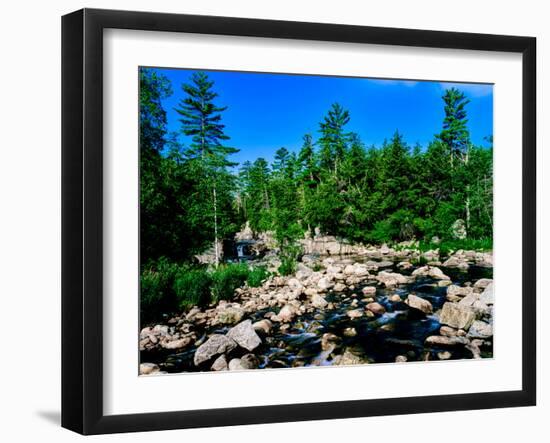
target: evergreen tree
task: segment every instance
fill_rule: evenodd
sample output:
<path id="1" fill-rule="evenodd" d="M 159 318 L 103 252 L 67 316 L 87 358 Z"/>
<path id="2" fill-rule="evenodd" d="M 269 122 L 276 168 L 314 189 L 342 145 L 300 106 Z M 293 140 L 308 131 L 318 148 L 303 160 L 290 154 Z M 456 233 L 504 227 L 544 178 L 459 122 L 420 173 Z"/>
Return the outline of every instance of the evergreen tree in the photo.
<path id="1" fill-rule="evenodd" d="M 349 140 L 349 133 L 345 132 L 345 127 L 350 120 L 349 111 L 345 110 L 340 104 L 334 103 L 324 119 L 320 124 L 320 129 L 321 137 L 319 141 L 321 148 L 320 153 L 321 167 L 326 170 L 332 171 L 336 176 L 338 173 L 338 167 L 342 160 L 345 154 Z"/>
<path id="2" fill-rule="evenodd" d="M 230 215 L 231 200 L 229 197 L 233 184 L 234 177 L 228 172 L 227 168 L 237 165 L 228 159 L 229 155 L 236 153 L 238 149 L 223 145 L 222 142 L 229 139 L 224 130 L 224 126 L 221 122 L 222 112 L 228 108 L 215 106 L 213 100 L 219 95 L 212 90 L 214 84 L 204 72 L 195 72 L 191 78 L 191 83 L 182 85 L 183 91 L 187 94 L 176 109 L 177 113 L 183 116 L 180 120 L 182 131 L 185 135 L 192 137 L 192 142 L 186 153 L 191 162 L 191 169 L 200 180 L 199 192 L 196 203 L 200 209 L 196 214 L 198 218 L 202 218 L 200 214 L 210 214 L 213 222 L 213 236 L 216 267 L 221 258 L 220 241 L 233 227 L 230 218 L 223 217 Z M 210 196 L 205 203 L 205 194 Z"/>
<path id="3" fill-rule="evenodd" d="M 455 88 L 451 88 L 446 90 L 442 98 L 445 104 L 444 110 L 445 114 L 442 131 L 437 137 L 448 147 L 452 167 L 455 157 L 463 160 L 466 155 L 470 144 L 469 132 L 467 128 L 467 113 L 465 109 L 466 105 L 470 102 L 466 97 L 464 93 Z"/>

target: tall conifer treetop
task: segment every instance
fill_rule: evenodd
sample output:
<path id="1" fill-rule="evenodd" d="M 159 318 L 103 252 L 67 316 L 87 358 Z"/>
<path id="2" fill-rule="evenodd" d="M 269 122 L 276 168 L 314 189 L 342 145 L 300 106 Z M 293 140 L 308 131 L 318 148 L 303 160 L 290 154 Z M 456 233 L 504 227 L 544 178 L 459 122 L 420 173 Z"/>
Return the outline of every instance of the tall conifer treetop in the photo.
<path id="1" fill-rule="evenodd" d="M 212 89 L 214 84 L 204 72 L 194 72 L 191 78 L 191 83 L 182 85 L 182 89 L 186 93 L 186 97 L 180 101 L 176 112 L 183 117 L 179 120 L 184 134 L 192 137 L 192 142 L 187 151 L 187 155 L 191 157 L 216 157 L 217 163 L 221 162 L 220 166 L 234 166 L 225 157 L 239 151 L 234 148 L 225 146 L 221 143 L 229 138 L 224 131 L 225 125 L 221 123 L 222 112 L 228 108 L 216 106 L 213 101 L 219 95 Z"/>

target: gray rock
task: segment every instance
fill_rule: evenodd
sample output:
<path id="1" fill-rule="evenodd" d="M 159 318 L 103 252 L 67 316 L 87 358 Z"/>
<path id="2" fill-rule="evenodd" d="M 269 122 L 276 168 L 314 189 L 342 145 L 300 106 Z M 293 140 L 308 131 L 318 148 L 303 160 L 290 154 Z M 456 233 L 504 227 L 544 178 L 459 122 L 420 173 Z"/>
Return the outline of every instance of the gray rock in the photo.
<path id="1" fill-rule="evenodd" d="M 214 362 L 211 367 L 211 370 L 216 371 L 221 371 L 228 370 L 228 365 L 226 357 L 223 354 L 217 358 Z"/>
<path id="2" fill-rule="evenodd" d="M 328 303 L 325 299 L 325 298 L 317 294 L 314 294 L 311 300 L 312 305 L 317 308 L 321 309 L 326 307 L 328 304 Z"/>
<path id="3" fill-rule="evenodd" d="M 245 320 L 237 325 L 230 329 L 226 336 L 235 342 L 241 347 L 250 351 L 251 351 L 258 347 L 261 343 L 261 339 L 256 333 L 252 325 L 251 320 Z"/>
<path id="4" fill-rule="evenodd" d="M 493 279 L 483 278 L 475 282 L 474 287 L 474 288 L 483 289 L 488 288 L 486 287 L 493 283 Z"/>
<path id="5" fill-rule="evenodd" d="M 475 320 L 469 328 L 467 336 L 473 338 L 477 338 L 481 339 L 488 338 L 493 336 L 493 329 L 491 325 L 479 320 Z"/>
<path id="6" fill-rule="evenodd" d="M 432 266 L 423 266 L 413 271 L 412 275 L 416 277 L 429 277 L 438 280 L 450 280 L 450 278 L 443 273 L 438 267 Z"/>
<path id="7" fill-rule="evenodd" d="M 230 351 L 236 348 L 237 346 L 236 342 L 224 335 L 218 334 L 214 334 L 195 351 L 194 360 L 194 364 L 197 366 L 209 360 L 213 357 Z"/>
<path id="8" fill-rule="evenodd" d="M 376 302 L 371 302 L 366 305 L 366 309 L 371 312 L 377 315 L 381 315 L 385 313 L 386 311 L 384 307 L 380 303 Z"/>
<path id="9" fill-rule="evenodd" d="M 242 308 L 234 307 L 228 307 L 218 312 L 216 319 L 218 323 L 225 324 L 235 324 L 242 320 L 245 313 Z"/>
<path id="10" fill-rule="evenodd" d="M 405 276 L 398 273 L 393 273 L 385 271 L 380 271 L 377 275 L 377 279 L 380 283 L 385 285 L 387 287 L 392 287 L 398 285 L 405 284 L 410 280 Z"/>
<path id="11" fill-rule="evenodd" d="M 475 319 L 475 313 L 469 306 L 462 306 L 456 303 L 446 302 L 443 306 L 443 308 L 440 314 L 440 323 L 450 326 L 454 328 L 467 330 Z"/>
<path id="12" fill-rule="evenodd" d="M 292 321 L 296 315 L 296 310 L 293 305 L 286 304 L 288 305 L 283 306 L 277 315 L 271 317 L 271 320 L 274 321 L 278 322 L 287 323 Z"/>
<path id="13" fill-rule="evenodd" d="M 485 288 L 481 295 L 480 294 L 479 300 L 483 303 L 487 305 L 493 305 L 494 303 L 494 288 L 493 283 L 489 283 Z"/>
<path id="14" fill-rule="evenodd" d="M 318 289 L 322 291 L 325 291 L 333 287 L 334 285 L 334 283 L 327 278 L 325 277 L 321 277 L 317 283 Z"/>
<path id="15" fill-rule="evenodd" d="M 413 294 L 409 294 L 406 300 L 407 305 L 411 308 L 416 309 L 426 314 L 430 314 L 433 313 L 433 309 L 432 305 L 429 301 L 417 296 Z"/>
<path id="16" fill-rule="evenodd" d="M 252 369 L 257 369 L 259 362 L 257 358 L 254 354 L 247 354 L 240 358 L 235 358 L 230 361 L 227 368 L 231 371 L 247 370 Z"/>

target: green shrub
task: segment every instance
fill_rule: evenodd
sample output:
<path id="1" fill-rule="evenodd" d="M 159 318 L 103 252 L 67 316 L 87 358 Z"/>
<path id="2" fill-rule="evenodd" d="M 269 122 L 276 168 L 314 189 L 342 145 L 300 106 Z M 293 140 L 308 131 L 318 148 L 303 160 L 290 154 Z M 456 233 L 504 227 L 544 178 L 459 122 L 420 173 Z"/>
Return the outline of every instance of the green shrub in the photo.
<path id="1" fill-rule="evenodd" d="M 173 312 L 177 307 L 176 298 L 173 289 L 174 278 L 177 271 L 177 265 L 170 263 L 166 259 L 161 259 L 155 264 L 143 270 L 140 277 L 140 304 L 141 320 L 145 322 L 157 319 L 163 315 Z"/>
<path id="2" fill-rule="evenodd" d="M 216 302 L 220 300 L 232 300 L 236 289 L 244 284 L 247 280 L 249 274 L 248 265 L 241 263 L 233 264 L 221 265 L 211 273 L 211 292 L 213 301 Z"/>
<path id="3" fill-rule="evenodd" d="M 180 309 L 185 309 L 195 305 L 200 306 L 206 306 L 210 301 L 211 276 L 204 269 L 193 269 L 182 267 L 178 272 L 174 281 L 174 289 L 178 304 Z"/>
<path id="4" fill-rule="evenodd" d="M 285 276 L 290 275 L 296 272 L 297 268 L 297 262 L 299 255 L 300 257 L 301 249 L 298 245 L 288 245 L 282 249 L 279 254 L 279 257 L 281 261 L 281 265 L 279 266 L 278 271 L 281 275 Z"/>
<path id="5" fill-rule="evenodd" d="M 258 266 L 250 270 L 246 281 L 249 287 L 259 287 L 270 275 L 265 266 Z"/>

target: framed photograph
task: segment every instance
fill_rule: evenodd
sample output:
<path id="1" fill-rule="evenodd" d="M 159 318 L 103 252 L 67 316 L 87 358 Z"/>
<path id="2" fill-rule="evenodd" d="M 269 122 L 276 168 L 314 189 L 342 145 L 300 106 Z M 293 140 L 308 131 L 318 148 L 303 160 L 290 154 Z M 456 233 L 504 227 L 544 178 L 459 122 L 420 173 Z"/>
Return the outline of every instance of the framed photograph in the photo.
<path id="1" fill-rule="evenodd" d="M 63 17 L 62 24 L 62 243 L 62 426 L 83 434 L 93 434 L 536 405 L 535 271 L 536 255 L 535 74 L 535 38 L 236 18 L 84 9 Z"/>

